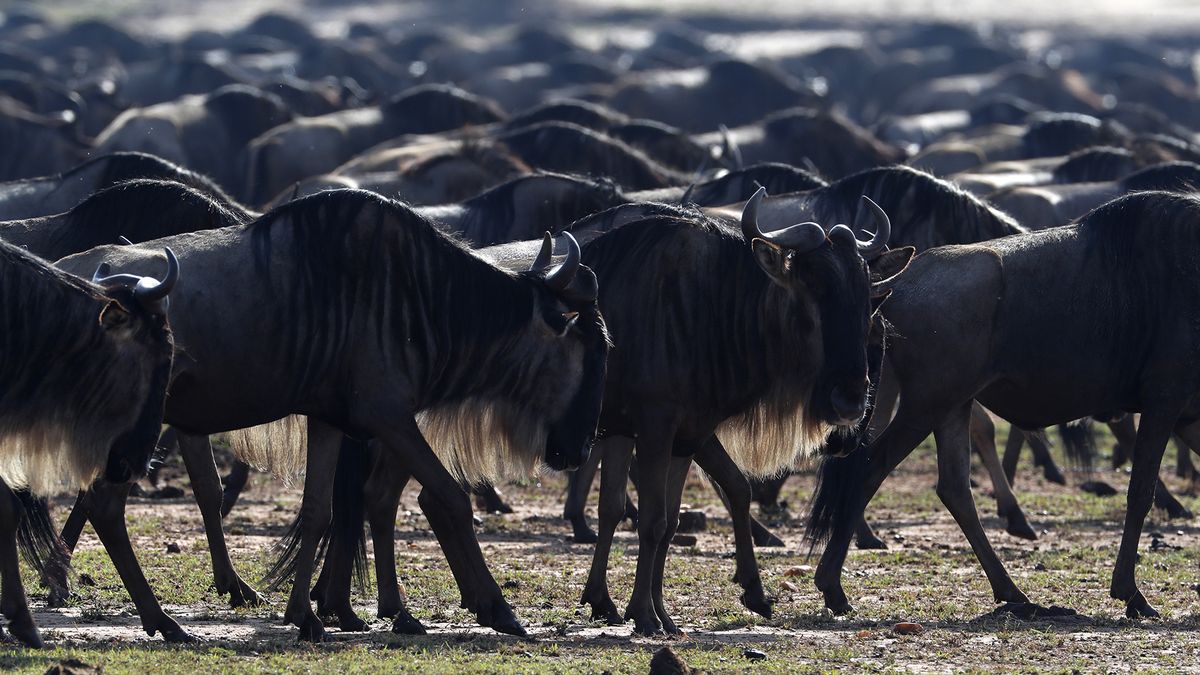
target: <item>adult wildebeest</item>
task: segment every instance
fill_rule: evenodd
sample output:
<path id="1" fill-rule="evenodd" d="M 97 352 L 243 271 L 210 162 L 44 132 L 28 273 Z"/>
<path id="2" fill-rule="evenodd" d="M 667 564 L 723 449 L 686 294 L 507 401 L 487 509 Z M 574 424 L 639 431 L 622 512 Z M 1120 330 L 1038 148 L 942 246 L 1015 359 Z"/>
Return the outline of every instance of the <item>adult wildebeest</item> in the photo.
<path id="1" fill-rule="evenodd" d="M 883 313 L 895 328 L 881 387 L 899 392 L 898 414 L 870 446 L 863 471 L 845 471 L 835 483 L 824 482 L 817 497 L 818 506 L 842 500 L 840 509 L 814 508 L 813 536 L 832 534 L 814 578 L 828 608 L 841 614 L 851 608 L 839 581 L 851 527 L 887 474 L 932 431 L 937 441 L 939 476 L 937 492 L 965 533 L 990 582 L 997 602 L 1029 602 L 1009 577 L 982 530 L 970 493 L 968 424 L 973 399 L 1020 428 L 1037 429 L 1095 414 L 1129 410 L 1143 413 L 1135 441 L 1124 531 L 1110 589 L 1113 598 L 1125 601 L 1128 617 L 1157 615 L 1135 584 L 1137 544 L 1151 502 L 1164 446 L 1174 431 L 1195 450 L 1200 447 L 1200 407 L 1196 402 L 1200 384 L 1200 299 L 1194 281 L 1200 270 L 1196 257 L 1200 196 L 1149 191 L 1119 198 L 1072 225 L 973 245 L 936 248 L 919 256 L 905 275 L 890 285 L 892 293 Z"/>
<path id="2" fill-rule="evenodd" d="M 792 464 L 797 455 L 814 451 L 835 427 L 854 427 L 867 406 L 867 333 L 872 310 L 872 283 L 866 266 L 883 252 L 890 232 L 886 215 L 867 199 L 856 222 L 876 230 L 869 243 L 858 241 L 850 227 L 824 228 L 808 221 L 767 235 L 758 228 L 757 211 L 765 191 L 760 190 L 747 204 L 739 231 L 700 215 L 649 218 L 598 237 L 585 247 L 584 258 L 601 279 L 600 304 L 614 312 L 609 324 L 617 347 L 610 361 L 601 427 L 609 437 L 605 442 L 598 543 L 582 601 L 591 605 L 593 617 L 621 622 L 607 589 L 606 568 L 614 528 L 625 513 L 625 482 L 636 437 L 639 481 L 639 555 L 634 592 L 623 618 L 633 620 L 638 633 L 679 632 L 663 605 L 662 584 L 667 547 L 676 526 L 682 483 L 694 455 L 731 499 L 735 530 L 744 541 L 749 541 L 749 485 L 739 470 L 766 476 Z M 737 577 L 746 589 L 744 604 L 769 615 L 751 550 L 748 560 L 739 555 Z M 890 266 L 901 268 L 913 251 L 906 248 L 886 256 Z"/>
<path id="3" fill-rule="evenodd" d="M 442 544 L 466 606 L 482 624 L 504 632 L 524 633 L 486 566 L 471 527 L 470 501 L 458 483 L 530 468 L 542 461 L 557 470 L 573 468 L 587 457 L 599 413 L 608 341 L 595 299 L 595 279 L 575 254 L 560 266 L 547 268 L 548 252 L 528 271 L 514 275 L 482 260 L 404 206 L 366 191 L 334 191 L 290 202 L 247 226 L 158 240 L 176 249 L 195 282 L 181 284 L 173 300 L 172 318 L 180 356 L 164 419 L 180 431 L 180 442 L 207 443 L 207 434 L 279 422 L 232 437 L 242 456 L 285 474 L 306 466 L 300 560 L 286 615 L 306 639 L 321 640 L 324 628 L 309 606 L 308 593 L 318 539 L 329 523 L 330 485 L 343 430 L 357 437 L 379 439 L 390 461 L 422 482 L 421 505 Z M 103 247 L 59 262 L 69 270 L 104 260 L 123 270 L 142 270 L 151 260 L 146 246 Z M 206 277 L 245 289 L 234 298 L 204 293 Z M 216 483 L 215 468 L 188 466 L 193 479 Z M 129 590 L 135 598 L 154 595 L 144 581 Z M 291 415 L 308 415 L 307 435 Z M 108 501 L 123 506 L 123 493 Z"/>
<path id="4" fill-rule="evenodd" d="M 63 486 L 82 487 L 98 479 L 123 483 L 145 474 L 158 436 L 172 361 L 172 341 L 165 314 L 166 297 L 179 278 L 179 268 L 168 249 L 168 273 L 162 281 L 124 276 L 104 277 L 99 270 L 91 283 L 60 271 L 19 248 L 0 242 L 0 480 L 0 574 L 3 578 L 0 606 L 12 633 L 29 646 L 42 646 L 40 634 L 30 615 L 17 564 L 16 532 L 22 516 L 11 488 L 27 488 L 42 494 Z M 99 528 L 97 532 L 108 545 L 113 532 Z"/>

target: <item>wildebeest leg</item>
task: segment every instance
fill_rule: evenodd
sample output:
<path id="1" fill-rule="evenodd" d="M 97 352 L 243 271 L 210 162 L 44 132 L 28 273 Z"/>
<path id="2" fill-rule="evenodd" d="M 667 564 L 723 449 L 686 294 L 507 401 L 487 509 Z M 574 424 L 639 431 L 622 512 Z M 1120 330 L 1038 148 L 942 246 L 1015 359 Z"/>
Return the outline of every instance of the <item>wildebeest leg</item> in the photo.
<path id="1" fill-rule="evenodd" d="M 1193 515 L 1171 492 L 1164 482 L 1158 477 L 1156 483 L 1154 494 L 1154 505 L 1166 512 L 1169 519 L 1191 519 Z"/>
<path id="2" fill-rule="evenodd" d="M 1108 422 L 1108 426 L 1116 441 L 1112 455 L 1112 468 L 1116 469 L 1122 466 L 1129 460 L 1136 443 L 1137 428 L 1133 414 L 1125 414 L 1119 420 Z"/>
<path id="3" fill-rule="evenodd" d="M 193 494 L 201 513 L 212 562 L 215 588 L 218 594 L 229 594 L 231 607 L 236 608 L 244 605 L 257 606 L 260 602 L 257 592 L 240 578 L 233 566 L 223 533 L 221 507 L 222 491 L 219 474 L 214 459 L 208 435 L 194 435 L 178 432 L 178 443 L 189 477 Z"/>
<path id="4" fill-rule="evenodd" d="M 666 529 L 655 551 L 652 582 L 652 600 L 655 613 L 661 623 L 663 632 L 672 635 L 679 635 L 683 633 L 671 618 L 666 610 L 663 595 L 665 566 L 671 540 L 677 528 L 683 488 L 692 463 L 691 457 L 672 457 L 667 471 L 665 508 L 666 520 Z"/>
<path id="5" fill-rule="evenodd" d="M 871 446 L 867 475 L 864 480 L 860 506 L 852 516 L 856 522 L 862 518 L 866 506 L 889 474 L 930 433 L 930 426 L 910 424 L 903 416 L 903 402 L 901 414 L 891 422 Z M 823 595 L 826 606 L 836 614 L 845 614 L 853 610 L 841 586 L 841 575 L 854 527 L 847 527 L 835 533 L 826 546 L 814 575 L 815 585 Z"/>
<path id="6" fill-rule="evenodd" d="M 996 602 L 1028 603 L 1028 599 L 1016 586 L 992 548 L 979 520 L 971 491 L 970 480 L 970 440 L 971 404 L 966 404 L 948 416 L 934 431 L 937 448 L 938 472 L 937 494 L 954 518 L 965 535 L 990 582 Z"/>
<path id="7" fill-rule="evenodd" d="M 1049 482 L 1061 485 L 1066 485 L 1066 479 L 1057 465 L 1051 452 L 1047 435 L 1043 430 L 1033 431 L 1023 430 L 1022 434 L 1029 443 L 1034 459 L 1034 465 L 1042 468 L 1044 479 Z"/>
<path id="8" fill-rule="evenodd" d="M 1200 474 L 1198 474 L 1191 457 L 1191 453 L 1185 441 L 1177 436 L 1175 442 L 1177 452 L 1176 461 L 1176 476 L 1191 481 L 1194 489 L 1196 483 L 1200 481 Z"/>
<path id="9" fill-rule="evenodd" d="M 64 607 L 70 595 L 69 571 L 70 555 L 52 557 L 46 564 L 43 582 L 49 588 L 47 605 L 52 608 Z M 76 500 L 61 531 L 60 536 L 68 554 L 73 551 L 88 520 L 90 506 L 89 499 L 90 491 L 85 490 L 78 493 Z"/>
<path id="10" fill-rule="evenodd" d="M 89 520 L 111 559 L 139 614 L 143 627 L 150 636 L 160 631 L 167 642 L 193 642 L 197 640 L 179 626 L 177 622 L 163 611 L 154 593 L 144 575 L 131 546 L 125 522 L 125 504 L 132 483 L 114 484 L 100 481 L 92 485 L 90 498 Z"/>
<path id="11" fill-rule="evenodd" d="M 1024 539 L 1035 540 L 1036 534 L 1028 522 L 1009 484 L 996 452 L 995 439 L 995 426 L 989 414 L 976 401 L 971 408 L 970 432 L 971 444 L 983 461 L 991 479 L 1000 517 L 1005 519 L 1007 533 Z"/>
<path id="12" fill-rule="evenodd" d="M 334 616 L 341 632 L 361 632 L 369 629 L 369 624 L 356 615 L 352 605 L 351 596 L 355 567 L 361 553 L 365 565 L 365 540 L 363 536 L 363 522 L 365 510 L 364 487 L 369 468 L 370 455 L 368 442 L 344 436 L 339 450 L 332 494 L 331 524 L 328 533 L 324 564 L 309 596 L 317 604 L 317 614 L 323 621 Z"/>
<path id="13" fill-rule="evenodd" d="M 248 481 L 250 473 L 250 465 L 237 459 L 228 475 L 223 481 L 221 516 L 225 518 L 229 514 L 239 498 Z"/>
<path id="14" fill-rule="evenodd" d="M 485 483 L 476 486 L 471 490 L 476 499 L 476 504 L 478 508 L 486 513 L 494 513 L 509 514 L 514 512 L 512 507 L 505 502 L 502 496 L 495 486 L 489 483 Z"/>
<path id="15" fill-rule="evenodd" d="M 1158 612 L 1151 607 L 1137 587 L 1136 580 L 1137 549 L 1143 525 L 1150 508 L 1161 461 L 1165 448 L 1178 418 L 1178 411 L 1145 410 L 1142 414 L 1133 448 L 1133 466 L 1127 494 L 1127 508 L 1123 534 L 1110 588 L 1111 598 L 1126 601 L 1126 615 L 1130 618 L 1158 616 Z"/>
<path id="16" fill-rule="evenodd" d="M 364 487 L 364 502 L 374 548 L 377 589 L 377 614 L 378 618 L 393 619 L 393 633 L 419 635 L 427 633 L 424 627 L 407 609 L 403 592 L 396 574 L 395 539 L 395 520 L 401 496 L 410 478 L 408 472 L 396 466 L 396 462 L 385 457 L 376 446 L 372 446 L 373 464 Z"/>
<path id="17" fill-rule="evenodd" d="M 579 604 L 591 605 L 591 616 L 592 620 L 603 619 L 610 625 L 620 625 L 623 621 L 609 593 L 606 576 L 610 551 L 615 530 L 624 517 L 627 495 L 626 488 L 633 449 L 633 440 L 625 437 L 612 437 L 598 440 L 592 452 L 603 452 L 600 497 L 598 508 L 598 537 L 586 584 Z"/>
<path id="18" fill-rule="evenodd" d="M 318 543 L 331 523 L 333 479 L 343 435 L 341 431 L 317 419 L 309 417 L 304 487 L 300 511 L 300 547 L 296 557 L 295 574 L 291 591 L 283 619 L 298 627 L 300 641 L 321 642 L 325 636 L 324 626 L 311 607 L 310 595 Z"/>
<path id="19" fill-rule="evenodd" d="M 784 547 L 785 543 L 752 515 L 748 514 L 750 523 L 751 540 L 755 546 L 764 547 Z M 713 486 L 714 490 L 732 516 L 733 508 L 725 492 L 713 476 Z M 750 493 L 753 494 L 753 486 Z M 738 581 L 735 576 L 734 582 Z M 708 469 L 704 469 L 707 474 Z"/>
<path id="20" fill-rule="evenodd" d="M 488 569 L 474 531 L 470 498 L 442 464 L 421 433 L 414 418 L 407 415 L 397 418 L 393 415 L 386 427 L 376 430 L 375 436 L 384 444 L 384 452 L 395 453 L 394 457 L 423 486 L 418 501 L 440 544 L 458 584 L 462 598 L 462 607 L 475 614 L 479 624 L 503 633 L 526 636 L 525 630 L 504 598 L 498 585 Z"/>
<path id="21" fill-rule="evenodd" d="M 856 549 L 864 550 L 886 550 L 887 546 L 885 542 L 875 534 L 871 526 L 865 517 L 860 518 L 856 526 L 854 536 Z"/>
<path id="22" fill-rule="evenodd" d="M 732 520 L 735 540 L 735 555 L 736 565 L 733 580 L 744 589 L 740 600 L 745 607 L 767 618 L 772 615 L 772 604 L 764 592 L 752 542 L 750 507 L 752 492 L 751 483 L 732 460 L 717 438 L 713 436 L 700 447 L 694 459 L 713 481 L 724 499 Z"/>
<path id="23" fill-rule="evenodd" d="M 12 635 L 29 647 L 39 648 L 43 646 L 42 638 L 29 610 L 27 599 L 20 574 L 16 539 L 20 520 L 23 516 L 18 499 L 4 482 L 0 480 L 0 610 L 8 621 L 8 628 Z"/>
<path id="24" fill-rule="evenodd" d="M 792 472 L 783 472 L 777 476 L 751 480 L 752 501 L 759 503 L 761 509 L 765 512 L 779 512 L 784 509 L 779 503 L 779 498 L 782 488 L 790 476 Z"/>
<path id="25" fill-rule="evenodd" d="M 636 458 L 639 480 L 638 491 L 640 512 L 638 532 L 639 536 L 639 549 L 633 590 L 625 612 L 625 622 L 633 620 L 635 633 L 646 635 L 658 633 L 663 629 L 653 606 L 653 580 L 657 553 L 668 530 L 668 483 L 674 443 L 675 424 L 655 421 L 645 426 L 636 441 Z"/>
<path id="26" fill-rule="evenodd" d="M 1007 439 L 1002 462 L 1002 466 L 1006 477 L 1010 485 L 1015 484 L 1015 474 L 1021 452 L 1023 448 L 1025 440 L 1025 435 L 1023 431 L 1015 427 L 1010 427 L 1010 431 Z"/>
<path id="27" fill-rule="evenodd" d="M 585 514 L 585 508 L 591 489 L 597 469 L 601 460 L 600 445 L 596 445 L 590 454 L 588 460 L 575 471 L 568 474 L 568 487 L 563 512 L 563 518 L 571 523 L 573 531 L 573 539 L 575 543 L 596 543 L 597 535 L 588 524 Z"/>

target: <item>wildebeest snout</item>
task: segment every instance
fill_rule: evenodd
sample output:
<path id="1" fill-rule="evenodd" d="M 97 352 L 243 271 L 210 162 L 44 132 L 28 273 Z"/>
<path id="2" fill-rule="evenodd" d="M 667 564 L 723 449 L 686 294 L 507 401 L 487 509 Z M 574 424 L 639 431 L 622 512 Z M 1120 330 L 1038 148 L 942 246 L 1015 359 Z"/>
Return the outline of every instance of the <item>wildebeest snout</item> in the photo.
<path id="1" fill-rule="evenodd" d="M 847 426 L 856 424 L 863 416 L 866 411 L 868 382 L 864 379 L 861 384 L 848 386 L 841 384 L 835 386 L 831 393 L 831 404 L 834 412 L 837 416 L 839 425 Z"/>

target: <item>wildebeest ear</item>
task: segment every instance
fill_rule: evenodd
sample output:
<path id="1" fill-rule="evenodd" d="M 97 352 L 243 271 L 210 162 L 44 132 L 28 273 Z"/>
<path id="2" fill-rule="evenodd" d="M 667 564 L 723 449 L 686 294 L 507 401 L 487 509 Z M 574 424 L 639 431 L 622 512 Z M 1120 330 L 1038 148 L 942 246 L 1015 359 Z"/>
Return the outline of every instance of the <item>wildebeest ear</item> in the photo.
<path id="1" fill-rule="evenodd" d="M 915 248 L 911 246 L 906 246 L 884 252 L 869 263 L 870 275 L 870 281 L 874 284 L 886 283 L 899 274 L 907 267 L 915 254 Z"/>
<path id="2" fill-rule="evenodd" d="M 126 326 L 130 322 L 131 315 L 115 301 L 110 301 L 101 311 L 98 319 L 101 326 L 108 330 L 112 330 Z"/>
<path id="3" fill-rule="evenodd" d="M 892 293 L 893 289 L 889 288 L 878 293 L 872 293 L 871 300 L 871 305 L 872 315 L 879 310 L 879 309 Z"/>
<path id="4" fill-rule="evenodd" d="M 778 245 L 760 238 L 754 238 L 751 243 L 751 248 L 760 267 L 769 275 L 780 280 L 785 276 L 787 264 L 786 251 Z"/>

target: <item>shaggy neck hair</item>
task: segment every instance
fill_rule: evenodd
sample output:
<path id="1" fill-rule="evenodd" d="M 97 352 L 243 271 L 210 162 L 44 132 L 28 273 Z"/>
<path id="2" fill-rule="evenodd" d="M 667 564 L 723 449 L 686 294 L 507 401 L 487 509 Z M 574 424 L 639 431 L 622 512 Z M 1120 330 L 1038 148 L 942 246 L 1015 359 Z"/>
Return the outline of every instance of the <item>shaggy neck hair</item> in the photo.
<path id="1" fill-rule="evenodd" d="M 130 375 L 115 357 L 113 348 L 97 318 L 110 300 L 98 287 L 70 275 L 17 248 L 0 241 L 0 341 L 0 477 L 11 488 L 27 487 L 42 495 L 63 487 L 83 489 L 102 472 L 114 442 L 144 422 L 149 387 L 123 386 Z M 113 398 L 125 392 L 138 392 L 143 399 L 132 401 L 114 416 Z M 161 387 L 156 414 L 162 419 L 161 395 L 167 385 L 162 373 L 157 375 Z M 114 392 L 111 384 L 124 387 Z M 159 424 L 150 421 L 156 432 Z"/>

